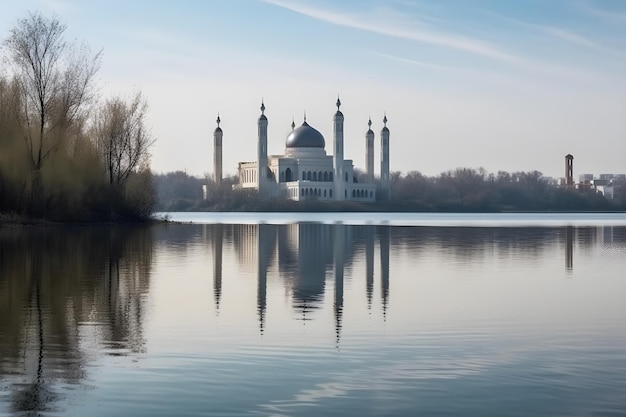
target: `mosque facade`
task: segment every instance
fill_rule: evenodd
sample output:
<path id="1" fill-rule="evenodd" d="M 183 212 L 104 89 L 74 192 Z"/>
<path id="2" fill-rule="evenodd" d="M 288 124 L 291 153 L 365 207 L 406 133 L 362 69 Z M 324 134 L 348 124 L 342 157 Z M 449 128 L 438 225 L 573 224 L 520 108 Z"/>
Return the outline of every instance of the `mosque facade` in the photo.
<path id="1" fill-rule="evenodd" d="M 368 123 L 369 128 L 365 135 L 366 143 L 366 161 L 365 180 L 360 183 L 355 174 L 353 161 L 344 157 L 344 136 L 343 131 L 344 117 L 340 109 L 341 103 L 338 98 L 336 104 L 337 110 L 333 118 L 333 155 L 328 155 L 325 150 L 326 142 L 322 134 L 316 129 L 308 124 L 305 117 L 303 123 L 298 127 L 292 122 L 292 130 L 286 139 L 284 155 L 268 155 L 268 119 L 265 113 L 265 104 L 261 104 L 258 124 L 257 157 L 256 161 L 238 163 L 239 182 L 234 188 L 246 190 L 256 190 L 261 197 L 283 197 L 298 201 L 306 200 L 371 202 L 388 197 L 390 185 L 389 164 L 389 132 L 386 114 L 383 120 L 384 125 L 381 131 L 380 164 L 380 184 L 374 182 L 374 133 L 371 128 L 371 119 Z M 223 132 L 219 125 L 220 121 L 218 116 L 214 137 L 214 178 L 217 183 L 221 183 L 222 175 L 221 157 Z"/>

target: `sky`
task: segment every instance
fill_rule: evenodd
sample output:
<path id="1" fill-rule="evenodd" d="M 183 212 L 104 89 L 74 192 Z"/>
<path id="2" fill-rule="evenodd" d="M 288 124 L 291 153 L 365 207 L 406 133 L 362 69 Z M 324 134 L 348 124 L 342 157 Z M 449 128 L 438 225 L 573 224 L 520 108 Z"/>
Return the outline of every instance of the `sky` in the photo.
<path id="1" fill-rule="evenodd" d="M 618 0 L 427 0 L 283 0 L 173 1 L 147 0 L 94 2 L 75 0 L 0 0 L 0 39 L 4 39 L 18 20 L 34 10 L 58 18 L 67 25 L 66 37 L 86 42 L 94 52 L 102 51 L 102 65 L 96 81 L 102 99 L 116 95 L 127 97 L 140 90 L 150 105 L 148 125 L 156 141 L 151 153 L 153 172 L 183 171 L 198 176 L 213 172 L 213 133 L 218 112 L 224 134 L 223 158 L 225 175 L 237 174 L 237 162 L 256 160 L 257 123 L 262 99 L 266 107 L 270 154 L 282 154 L 292 120 L 301 125 L 305 112 L 308 122 L 325 136 L 327 154 L 332 154 L 332 121 L 338 95 L 344 117 L 344 156 L 361 169 L 365 169 L 365 135 L 369 116 L 376 135 L 376 176 L 379 172 L 380 132 L 385 112 L 389 121 L 391 170 L 436 175 L 456 167 L 485 168 L 488 172 L 537 170 L 556 178 L 565 176 L 565 154 L 574 154 L 574 174 L 626 173 L 626 1 Z"/>

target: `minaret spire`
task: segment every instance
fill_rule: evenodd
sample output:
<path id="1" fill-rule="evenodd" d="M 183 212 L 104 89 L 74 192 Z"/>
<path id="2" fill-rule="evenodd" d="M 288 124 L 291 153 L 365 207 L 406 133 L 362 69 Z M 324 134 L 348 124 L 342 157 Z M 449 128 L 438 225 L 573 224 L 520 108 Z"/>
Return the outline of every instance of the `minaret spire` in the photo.
<path id="1" fill-rule="evenodd" d="M 373 183 L 374 179 L 374 141 L 375 137 L 374 133 L 371 128 L 372 123 L 370 115 L 368 122 L 368 129 L 365 135 L 366 141 L 366 171 L 368 182 Z"/>
<path id="2" fill-rule="evenodd" d="M 214 132 L 214 180 L 219 186 L 222 181 L 222 152 L 223 132 L 220 126 L 221 119 L 220 119 L 219 112 L 216 120 L 217 126 Z"/>
<path id="3" fill-rule="evenodd" d="M 295 130 L 295 121 L 293 117 L 292 119 L 292 123 L 291 125 L 292 131 Z"/>
<path id="4" fill-rule="evenodd" d="M 340 110 L 341 102 L 339 96 L 336 103 L 337 109 L 333 121 L 334 150 L 333 157 L 334 179 L 334 196 L 335 200 L 343 200 L 347 199 L 347 195 L 346 184 L 347 180 L 344 176 L 344 136 L 343 132 L 344 116 Z"/>
<path id="5" fill-rule="evenodd" d="M 381 131 L 381 166 L 380 179 L 382 191 L 384 193 L 383 198 L 388 200 L 390 196 L 390 163 L 389 158 L 390 154 L 389 147 L 389 138 L 390 134 L 389 130 L 386 125 L 388 120 L 385 112 L 383 120 L 384 125 Z"/>
<path id="6" fill-rule="evenodd" d="M 267 174 L 268 158 L 267 146 L 268 142 L 268 119 L 264 113 L 265 109 L 264 101 L 262 98 L 261 108 L 260 106 L 261 114 L 258 121 L 258 136 L 257 159 L 256 176 L 255 181 L 258 185 L 258 191 L 260 196 L 263 196 Z"/>

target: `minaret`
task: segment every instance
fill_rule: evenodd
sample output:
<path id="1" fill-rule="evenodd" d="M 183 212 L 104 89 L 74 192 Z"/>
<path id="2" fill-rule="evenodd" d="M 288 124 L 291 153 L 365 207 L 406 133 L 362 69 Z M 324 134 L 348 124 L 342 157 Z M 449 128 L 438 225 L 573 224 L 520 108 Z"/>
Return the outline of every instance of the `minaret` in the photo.
<path id="1" fill-rule="evenodd" d="M 214 180 L 218 186 L 221 185 L 222 179 L 222 144 L 223 132 L 220 126 L 221 118 L 220 120 L 219 113 L 216 120 L 217 126 L 214 132 Z"/>
<path id="2" fill-rule="evenodd" d="M 341 103 L 338 97 L 336 104 L 337 108 L 334 118 L 334 152 L 333 156 L 334 168 L 334 178 L 335 200 L 345 200 L 345 184 L 343 164 L 344 164 L 343 157 L 344 153 L 343 138 L 343 125 L 344 117 L 340 110 Z"/>
<path id="3" fill-rule="evenodd" d="M 268 122 L 267 118 L 264 114 L 265 108 L 263 100 L 260 108 L 261 114 L 258 120 L 258 144 L 257 167 L 257 182 L 259 195 L 262 195 L 262 190 L 264 187 L 268 162 L 267 147 L 267 132 Z"/>
<path id="4" fill-rule="evenodd" d="M 383 198 L 388 200 L 390 196 L 390 175 L 389 152 L 389 130 L 386 125 L 388 120 L 385 113 L 383 120 L 384 126 L 381 131 L 381 168 L 380 177 L 381 187 L 384 193 Z"/>
<path id="5" fill-rule="evenodd" d="M 366 171 L 368 182 L 372 183 L 374 180 L 374 133 L 371 128 L 372 123 L 371 118 L 368 121 L 368 130 L 366 133 Z"/>

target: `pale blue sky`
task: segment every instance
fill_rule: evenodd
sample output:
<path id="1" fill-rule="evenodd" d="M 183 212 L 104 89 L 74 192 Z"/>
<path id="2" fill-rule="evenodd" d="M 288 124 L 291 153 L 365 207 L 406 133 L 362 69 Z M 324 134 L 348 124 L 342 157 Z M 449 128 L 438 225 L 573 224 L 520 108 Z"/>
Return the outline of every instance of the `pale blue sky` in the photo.
<path id="1" fill-rule="evenodd" d="M 235 174 L 237 160 L 255 160 L 258 108 L 263 97 L 267 108 L 270 153 L 281 153 L 293 117 L 298 125 L 305 110 L 309 122 L 326 136 L 327 152 L 332 153 L 332 117 L 337 94 L 341 97 L 345 119 L 345 155 L 364 169 L 366 121 L 371 114 L 378 155 L 382 114 L 387 111 L 391 133 L 391 170 L 418 170 L 431 176 L 460 166 L 485 167 L 489 172 L 537 169 L 553 177 L 563 176 L 565 153 L 575 155 L 575 173 L 626 173 L 626 2 L 621 0 L 442 0 L 370 0 L 350 1 L 308 0 L 146 1 L 2 0 L 0 20 L 0 37 L 5 38 L 16 20 L 35 10 L 56 15 L 68 25 L 68 37 L 87 41 L 94 51 L 103 49 L 103 64 L 98 79 L 102 95 L 129 94 L 135 89 L 142 89 L 150 103 L 150 124 L 157 141 L 153 151 L 153 170 L 160 172 L 182 169 L 197 176 L 212 171 L 212 134 L 219 111 L 224 131 L 224 173 Z"/>

